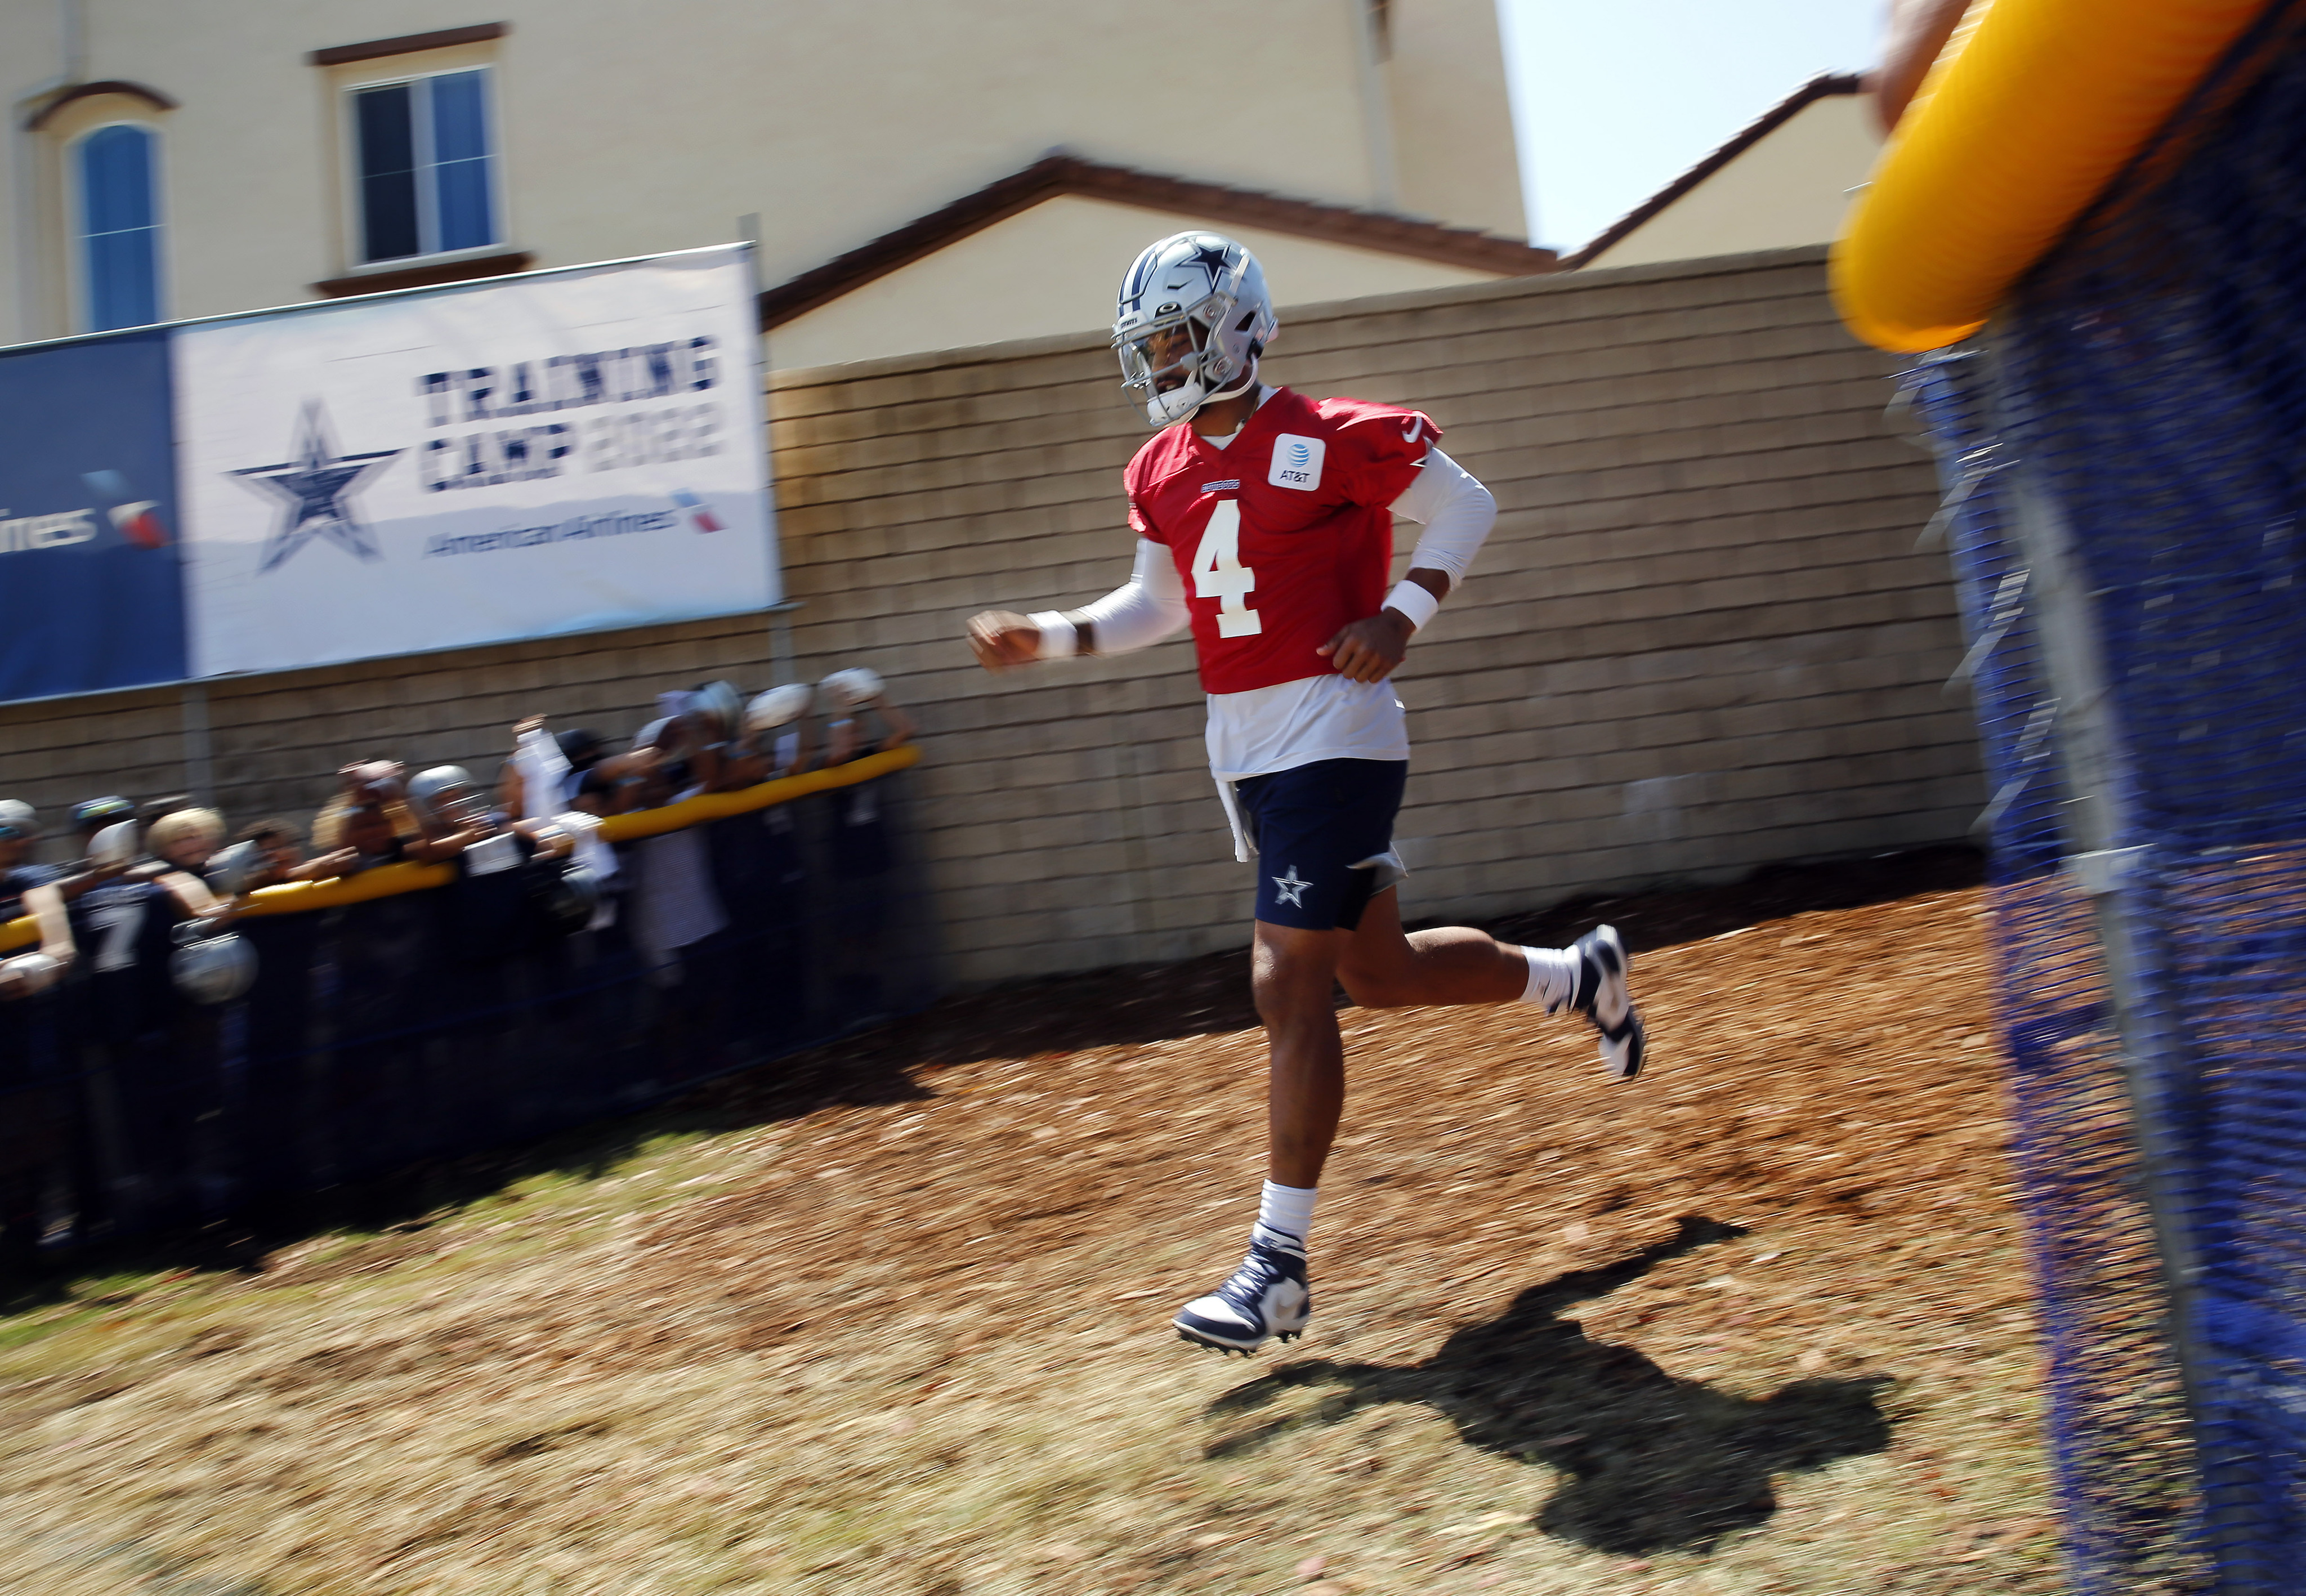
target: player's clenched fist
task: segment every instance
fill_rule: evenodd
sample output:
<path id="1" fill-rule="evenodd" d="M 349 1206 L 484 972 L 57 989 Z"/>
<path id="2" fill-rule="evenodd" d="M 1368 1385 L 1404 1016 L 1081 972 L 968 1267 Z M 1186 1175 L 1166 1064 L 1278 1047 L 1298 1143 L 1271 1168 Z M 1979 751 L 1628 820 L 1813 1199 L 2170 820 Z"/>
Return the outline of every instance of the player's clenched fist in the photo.
<path id="1" fill-rule="evenodd" d="M 1040 631 L 1027 617 L 1012 611 L 988 610 L 972 617 L 968 624 L 968 639 L 978 662 L 989 670 L 999 670 L 1034 661 L 1039 656 Z"/>
<path id="2" fill-rule="evenodd" d="M 1370 683 L 1384 679 L 1403 661 L 1413 628 L 1406 618 L 1389 609 L 1378 615 L 1347 624 L 1315 653 L 1331 659 L 1339 674 L 1354 682 Z"/>

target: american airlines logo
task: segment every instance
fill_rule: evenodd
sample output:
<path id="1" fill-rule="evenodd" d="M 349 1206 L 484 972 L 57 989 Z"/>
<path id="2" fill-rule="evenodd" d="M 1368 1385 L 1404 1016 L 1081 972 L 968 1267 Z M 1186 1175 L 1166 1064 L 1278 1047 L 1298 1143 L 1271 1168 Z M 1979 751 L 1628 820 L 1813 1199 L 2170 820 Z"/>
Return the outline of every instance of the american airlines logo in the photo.
<path id="1" fill-rule="evenodd" d="M 107 470 L 84 474 L 82 482 L 101 499 L 108 501 L 101 512 L 91 507 L 34 516 L 13 517 L 6 508 L 0 508 L 0 554 L 18 553 L 81 544 L 97 539 L 102 528 L 101 514 L 130 545 L 145 549 L 165 548 L 169 539 L 158 514 L 158 501 L 133 499 L 133 489 L 121 472 Z"/>
<path id="2" fill-rule="evenodd" d="M 99 529 L 96 512 L 89 508 L 41 516 L 10 518 L 8 510 L 0 508 L 0 554 L 24 552 L 90 542 L 97 536 Z"/>
<path id="3" fill-rule="evenodd" d="M 158 501 L 137 499 L 133 485 L 122 471 L 108 469 L 82 474 L 81 482 L 107 506 L 106 514 L 115 527 L 128 542 L 139 548 L 149 550 L 166 547 L 169 541 L 167 532 L 159 516 Z"/>

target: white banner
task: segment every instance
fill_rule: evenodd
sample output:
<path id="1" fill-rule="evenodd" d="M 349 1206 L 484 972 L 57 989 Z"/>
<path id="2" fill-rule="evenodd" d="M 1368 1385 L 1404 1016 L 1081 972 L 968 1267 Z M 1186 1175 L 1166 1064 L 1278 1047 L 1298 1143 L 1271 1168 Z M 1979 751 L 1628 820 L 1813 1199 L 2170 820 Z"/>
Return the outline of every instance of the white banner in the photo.
<path id="1" fill-rule="evenodd" d="M 193 675 L 263 670 L 759 609 L 781 597 L 761 409 L 760 346 L 745 245 L 186 327 L 174 334 L 175 405 Z"/>

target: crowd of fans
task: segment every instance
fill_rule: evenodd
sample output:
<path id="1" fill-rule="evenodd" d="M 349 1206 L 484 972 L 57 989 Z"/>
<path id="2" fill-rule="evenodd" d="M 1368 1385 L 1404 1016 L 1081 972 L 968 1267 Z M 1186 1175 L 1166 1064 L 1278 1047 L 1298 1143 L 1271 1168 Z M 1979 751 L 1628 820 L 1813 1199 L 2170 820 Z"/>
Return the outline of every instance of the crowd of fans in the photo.
<path id="1" fill-rule="evenodd" d="M 852 667 L 816 684 L 776 687 L 747 701 L 726 681 L 659 696 L 658 713 L 620 750 L 589 730 L 551 730 L 541 715 L 519 721 L 500 766 L 486 780 L 452 764 L 410 772 L 392 759 L 361 759 L 340 768 L 336 791 L 306 828 L 278 816 L 228 829 L 224 816 L 182 796 L 145 801 L 101 796 L 71 809 L 68 839 L 47 839 L 31 805 L 0 798 L 0 921 L 30 918 L 38 945 L 0 959 L 0 1119 L 35 1010 L 88 1077 L 190 1025 L 213 1025 L 255 982 L 268 937 L 286 929 L 277 917 L 248 917 L 252 893 L 286 883 L 342 881 L 393 863 L 451 866 L 444 912 L 408 921 L 414 933 L 453 940 L 457 959 L 487 962 L 550 942 L 630 950 L 659 988 L 679 987 L 697 949 L 730 925 L 730 859 L 716 858 L 704 827 L 675 826 L 614 846 L 603 835 L 604 820 L 848 761 L 906 742 L 914 729 L 872 670 Z M 28 1165 L 0 1146 L 0 1240 L 15 1249 L 31 1230 L 36 1192 L 9 1189 L 9 1166 Z M 868 791 L 841 788 L 832 796 L 852 856 L 874 829 Z M 157 1154 L 98 1148 L 89 1164 L 142 1169 Z M 127 1144 L 140 1139 L 136 1125 L 92 1123 L 86 1131 Z M 781 808 L 762 814 L 770 832 L 792 825 Z"/>

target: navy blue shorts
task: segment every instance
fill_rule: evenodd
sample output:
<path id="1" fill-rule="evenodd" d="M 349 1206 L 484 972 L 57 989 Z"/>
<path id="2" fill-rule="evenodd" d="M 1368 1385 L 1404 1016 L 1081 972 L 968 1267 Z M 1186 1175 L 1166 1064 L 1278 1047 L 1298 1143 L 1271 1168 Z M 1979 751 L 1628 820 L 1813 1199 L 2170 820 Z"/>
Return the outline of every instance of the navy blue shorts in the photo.
<path id="1" fill-rule="evenodd" d="M 1392 829 L 1405 785 L 1406 762 L 1346 758 L 1318 762 L 1234 783 L 1241 820 L 1257 852 L 1256 919 L 1308 930 L 1354 929 L 1372 895 L 1400 879 L 1402 872 L 1392 852 Z"/>

